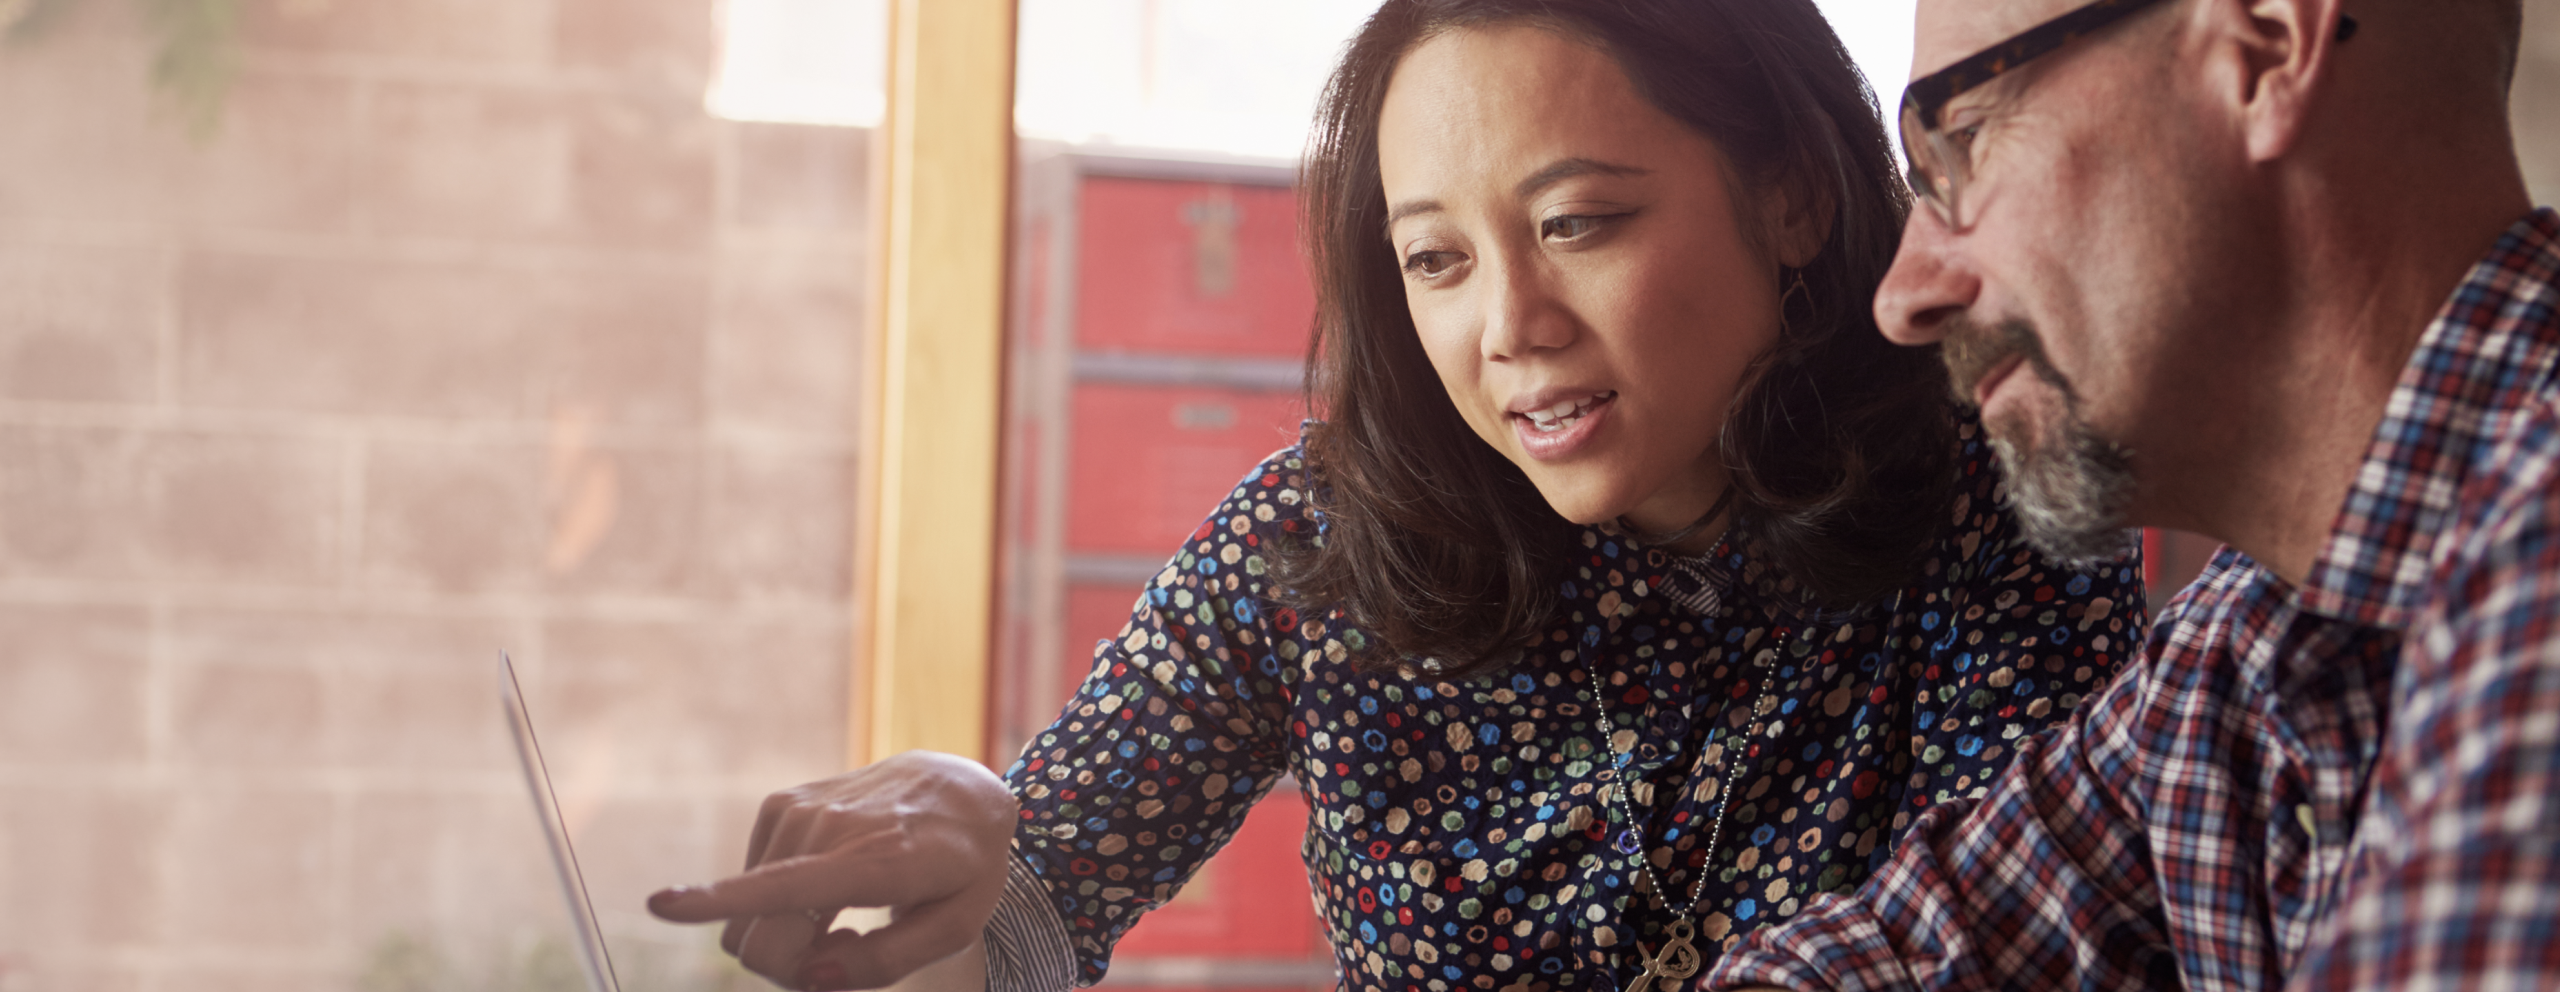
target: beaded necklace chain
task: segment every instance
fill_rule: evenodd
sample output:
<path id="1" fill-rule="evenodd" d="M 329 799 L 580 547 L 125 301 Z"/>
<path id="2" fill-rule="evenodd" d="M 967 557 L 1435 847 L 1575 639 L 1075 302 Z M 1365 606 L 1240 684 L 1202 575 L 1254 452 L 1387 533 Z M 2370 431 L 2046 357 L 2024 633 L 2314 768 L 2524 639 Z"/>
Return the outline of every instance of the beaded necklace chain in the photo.
<path id="1" fill-rule="evenodd" d="M 1685 904 L 1671 908 L 1674 918 L 1658 951 L 1647 952 L 1640 938 L 1635 942 L 1645 971 L 1626 992 L 1657 992 L 1667 982 L 1682 982 L 1701 971 L 1706 960 L 1694 943 L 1696 936 L 1693 915 L 1702 898 L 1706 880 L 1715 873 L 1731 800 L 1750 770 L 1745 763 L 1759 742 L 1756 731 L 1763 715 L 1775 717 L 1774 677 L 1794 629 L 1782 623 L 1773 625 L 1770 643 L 1752 664 L 1759 672 L 1758 692 L 1738 742 L 1727 740 L 1728 760 L 1707 844 Z M 1614 777 L 1606 799 L 1626 825 L 1611 841 L 1615 850 L 1635 859 L 1653 889 L 1668 905 L 1671 895 L 1646 855 L 1649 849 L 1643 822 L 1630 806 L 1627 770 L 1634 751 L 1617 752 L 1612 744 L 1617 732 L 1602 692 L 1603 682 L 1591 651 L 1584 650 L 1580 658 L 1588 680 L 1586 686 L 1605 747 L 1611 748 Z M 1699 753 L 1712 749 L 1727 722 L 1719 715 Z M 1886 612 L 1887 625 L 1899 614 L 1904 591 L 1897 590 Z M 1720 539 L 1706 557 L 1710 561 L 1731 552 L 1729 539 Z M 1595 891 L 1586 872 L 1585 890 Z M 1599 863 L 1595 857 L 1590 872 L 1597 872 Z"/>
<path id="2" fill-rule="evenodd" d="M 1658 952 L 1645 952 L 1641 940 L 1636 943 L 1645 971 L 1627 992 L 1650 992 L 1664 979 L 1676 982 L 1690 978 L 1703 967 L 1704 957 L 1693 944 L 1695 933 L 1692 915 L 1699 902 L 1706 879 L 1713 873 L 1731 799 L 1740 782 L 1749 745 L 1754 742 L 1747 728 L 1740 748 L 1729 743 L 1734 759 L 1729 762 L 1704 857 L 1701 861 L 1686 904 L 1673 909 L 1674 919 Z M 1626 824 L 1612 842 L 1616 850 L 1635 859 L 1656 892 L 1668 902 L 1669 893 L 1648 858 L 1643 824 L 1628 804 L 1627 768 L 1633 752 L 1616 752 L 1612 746 L 1614 779 L 1609 798 Z M 1775 656 L 1782 650 L 1788 636 L 1787 628 L 1777 627 L 1766 657 L 1774 660 L 1757 662 L 1761 674 L 1759 692 L 1749 716 L 1756 718 L 1771 706 Z M 1600 690 L 1600 675 L 1587 650 L 1582 656 L 1594 712 L 1607 747 L 1617 733 Z M 1712 749 L 1718 727 L 1712 729 L 1704 747 Z"/>

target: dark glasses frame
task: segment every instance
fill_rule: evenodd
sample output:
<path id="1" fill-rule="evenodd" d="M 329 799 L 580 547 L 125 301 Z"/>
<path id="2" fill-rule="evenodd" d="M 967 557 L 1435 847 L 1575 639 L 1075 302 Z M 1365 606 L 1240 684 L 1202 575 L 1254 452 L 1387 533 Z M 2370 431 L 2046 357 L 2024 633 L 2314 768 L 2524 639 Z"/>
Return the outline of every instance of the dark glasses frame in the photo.
<path id="1" fill-rule="evenodd" d="M 1906 87 L 1900 104 L 1900 125 L 1909 169 L 1908 180 L 1913 191 L 1950 229 L 1962 229 L 1956 204 L 1967 174 L 1968 148 L 1959 148 L 1942 130 L 1943 109 L 1955 98 L 2037 58 L 2068 46 L 2162 0 L 2094 0 L 1917 80 Z M 2358 22 L 2342 13 L 2335 38 L 2342 43 L 2357 34 Z"/>

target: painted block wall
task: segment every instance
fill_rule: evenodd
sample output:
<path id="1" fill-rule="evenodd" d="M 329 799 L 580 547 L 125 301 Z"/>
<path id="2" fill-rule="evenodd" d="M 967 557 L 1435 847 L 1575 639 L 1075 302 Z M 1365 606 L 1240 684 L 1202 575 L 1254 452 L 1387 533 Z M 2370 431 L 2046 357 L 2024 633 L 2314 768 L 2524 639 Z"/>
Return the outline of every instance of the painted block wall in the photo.
<path id="1" fill-rule="evenodd" d="M 520 666 L 629 989 L 753 988 L 714 952 L 713 935 L 646 920 L 639 899 L 653 887 L 731 870 L 764 792 L 836 771 L 843 752 L 851 479 L 868 220 L 863 131 L 712 120 L 701 108 L 712 47 L 712 0 L 245 0 L 239 74 L 217 131 L 194 139 L 149 90 L 149 37 L 127 0 L 83 0 L 0 52 L 0 461 L 0 991 L 567 989 L 567 930 L 496 706 L 495 657 L 511 649 Z"/>

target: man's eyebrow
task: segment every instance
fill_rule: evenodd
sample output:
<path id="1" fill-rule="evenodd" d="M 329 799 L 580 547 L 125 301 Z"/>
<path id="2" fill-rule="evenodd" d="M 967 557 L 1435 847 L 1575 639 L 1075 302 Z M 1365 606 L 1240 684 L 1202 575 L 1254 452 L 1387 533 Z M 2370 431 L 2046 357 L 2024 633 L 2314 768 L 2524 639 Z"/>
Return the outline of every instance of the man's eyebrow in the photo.
<path id="1" fill-rule="evenodd" d="M 2027 80 L 2031 79 L 2047 66 L 2032 62 L 2001 74 L 1949 99 L 1940 111 L 1942 120 L 1946 114 L 1959 110 L 1970 110 L 1987 113 L 1996 112 L 2013 103 Z"/>
<path id="2" fill-rule="evenodd" d="M 1634 166 L 1604 162 L 1588 158 L 1576 157 L 1557 161 L 1522 180 L 1515 188 L 1516 195 L 1525 200 L 1548 187 L 1567 179 L 1585 175 L 1603 175 L 1615 177 L 1631 177 L 1649 175 L 1650 170 Z"/>
<path id="3" fill-rule="evenodd" d="M 2007 80 L 2003 78 L 1991 80 L 1982 85 L 1951 97 L 1941 106 L 1939 113 L 1942 128 L 1948 117 L 1960 111 L 1988 112 L 2007 102 L 2003 97 L 2001 84 Z"/>

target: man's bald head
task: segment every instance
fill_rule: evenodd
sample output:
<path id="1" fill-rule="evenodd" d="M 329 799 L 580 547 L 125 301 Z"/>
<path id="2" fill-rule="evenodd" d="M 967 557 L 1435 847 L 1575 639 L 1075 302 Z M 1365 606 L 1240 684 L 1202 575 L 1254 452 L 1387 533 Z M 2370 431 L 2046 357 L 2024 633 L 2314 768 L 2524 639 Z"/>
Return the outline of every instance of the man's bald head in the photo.
<path id="1" fill-rule="evenodd" d="M 2523 0 L 2344 0 L 2342 13 L 2357 20 L 2360 34 L 2388 38 L 2362 46 L 2386 50 L 2401 61 L 2393 73 L 2411 84 L 2398 91 L 2450 110 L 2446 102 L 2469 106 L 2502 120 L 2522 44 Z M 2089 0 L 1920 0 L 1917 9 L 1912 78 L 1919 78 L 2084 5 Z M 2144 14 L 2157 17 L 2170 9 L 2213 0 L 2180 0 Z"/>
<path id="2" fill-rule="evenodd" d="M 2282 423 L 2338 380 L 2333 370 L 2310 371 L 2304 355 L 2386 355 L 2403 346 L 2491 238 L 2529 208 L 2510 133 L 2506 98 L 2521 44 L 2521 0 L 2161 0 L 2107 19 L 2068 45 L 2043 50 L 1939 103 L 1934 132 L 1910 136 L 1937 191 L 1914 220 L 1876 302 L 1880 326 L 1897 342 L 1946 344 L 1960 357 L 1993 327 L 2038 344 L 2052 375 L 1989 374 L 1973 385 L 1988 430 L 2023 447 L 2012 469 L 2057 463 L 2085 438 L 2129 451 L 2130 484 L 2077 471 L 2071 492 L 2100 493 L 2123 521 L 2204 530 L 2253 513 L 2205 481 L 2234 459 L 2283 450 Z M 1914 76 L 1923 78 L 2084 6 L 2089 0 L 1919 0 Z M 2312 392 L 2267 400 L 2299 383 Z"/>
<path id="3" fill-rule="evenodd" d="M 2081 6 L 2088 0 L 1921 0 L 1916 9 L 1915 46 L 1912 75 L 1915 80 Z"/>

